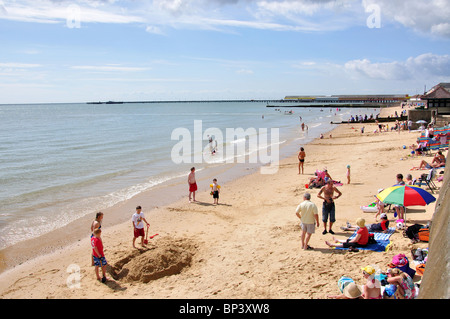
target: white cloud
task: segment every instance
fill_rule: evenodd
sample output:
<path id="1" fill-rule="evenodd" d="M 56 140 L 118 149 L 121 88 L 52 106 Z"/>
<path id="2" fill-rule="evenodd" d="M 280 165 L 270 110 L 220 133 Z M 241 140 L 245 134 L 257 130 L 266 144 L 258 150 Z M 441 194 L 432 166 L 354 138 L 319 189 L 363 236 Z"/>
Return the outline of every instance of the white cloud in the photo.
<path id="1" fill-rule="evenodd" d="M 412 78 L 432 78 L 436 77 L 450 79 L 450 55 L 438 55 L 427 53 L 414 57 L 410 57 L 405 61 L 379 62 L 372 62 L 367 59 L 347 61 L 344 65 L 344 70 L 353 76 L 361 76 L 365 78 L 387 80 L 406 80 Z"/>
<path id="2" fill-rule="evenodd" d="M 80 4 L 75 4 L 70 1 L 64 1 L 36 0 L 32 1 L 29 0 L 5 1 L 2 6 L 4 13 L 0 15 L 0 19 L 3 19 L 26 22 L 47 23 L 60 23 L 75 19 L 81 23 L 131 23 L 144 22 L 143 18 L 136 15 L 130 15 L 123 12 L 123 8 L 112 6 L 103 6 L 100 10 L 100 1 L 80 1 Z M 115 4 L 112 1 L 101 2 L 108 5 L 108 3 Z"/>
<path id="3" fill-rule="evenodd" d="M 0 19 L 45 23 L 63 23 L 70 19 L 79 17 L 81 25 L 85 23 L 135 23 L 148 25 L 146 32 L 162 35 L 165 27 L 202 29 L 222 31 L 232 28 L 248 28 L 281 31 L 316 31 L 341 30 L 357 26 L 366 28 L 366 21 L 369 15 L 365 9 L 375 5 L 380 8 L 382 27 L 391 24 L 399 24 L 422 34 L 450 38 L 450 0 L 411 0 L 407 1 L 399 0 L 272 0 L 163 0 L 141 1 L 89 0 L 70 1 L 64 0 L 0 0 Z"/>
<path id="4" fill-rule="evenodd" d="M 410 0 L 406 1 L 396 0 L 363 0 L 363 5 L 366 6 L 373 4 L 380 6 L 382 16 L 384 21 L 398 23 L 417 32 L 425 34 L 430 34 L 434 36 L 445 37 L 450 37 L 450 26 L 449 22 L 450 16 L 450 0 L 431 0 L 427 1 L 419 0 Z"/>
<path id="5" fill-rule="evenodd" d="M 8 63 L 0 63 L 0 68 L 4 68 L 19 69 L 36 68 L 42 66 L 39 64 L 21 63 L 10 62 Z"/>
<path id="6" fill-rule="evenodd" d="M 162 35 L 164 35 L 164 33 L 161 29 L 160 27 L 154 26 L 147 26 L 146 28 L 146 32 L 153 34 Z"/>
<path id="7" fill-rule="evenodd" d="M 132 72 L 148 70 L 150 68 L 136 67 L 127 67 L 115 65 L 96 66 L 92 65 L 83 65 L 79 66 L 72 66 L 71 69 L 80 70 L 96 71 L 101 72 Z"/>
<path id="8" fill-rule="evenodd" d="M 254 74 L 254 72 L 252 70 L 248 69 L 241 69 L 236 71 L 237 74 L 250 75 Z"/>

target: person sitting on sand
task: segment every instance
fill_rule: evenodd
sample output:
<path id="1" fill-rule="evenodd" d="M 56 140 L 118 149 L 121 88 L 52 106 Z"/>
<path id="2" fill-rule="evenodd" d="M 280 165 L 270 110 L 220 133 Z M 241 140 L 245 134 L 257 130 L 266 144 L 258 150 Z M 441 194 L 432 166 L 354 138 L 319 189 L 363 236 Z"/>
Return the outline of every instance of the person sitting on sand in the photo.
<path id="1" fill-rule="evenodd" d="M 438 151 L 432 161 L 431 164 L 428 163 L 424 160 L 422 160 L 419 166 L 420 167 L 414 167 L 410 170 L 419 170 L 436 168 L 443 167 L 445 166 L 446 162 L 445 156 L 443 155 L 441 151 Z"/>
<path id="2" fill-rule="evenodd" d="M 325 242 L 329 247 L 344 248 L 350 248 L 350 250 L 355 250 L 356 247 L 363 247 L 367 245 L 369 237 L 369 232 L 367 228 L 366 226 L 365 228 L 365 220 L 362 218 L 358 218 L 356 221 L 357 226 L 359 226 L 359 228 L 355 237 L 356 238 L 344 240 L 337 240 L 334 236 L 333 239 L 334 242 L 330 243 L 331 242 L 325 241 Z"/>
<path id="3" fill-rule="evenodd" d="M 310 178 L 308 186 L 308 188 L 313 189 L 311 188 L 317 187 L 317 188 L 321 187 L 325 185 L 325 182 L 320 173 L 319 175 L 318 172 L 315 172 L 315 177 Z"/>
<path id="4" fill-rule="evenodd" d="M 366 284 L 362 287 L 363 292 L 362 295 L 364 299 L 382 299 L 383 297 L 381 293 L 381 285 L 379 281 L 377 285 L 377 283 L 375 277 L 375 269 L 371 266 L 367 266 L 363 268 L 360 269 L 363 271 L 363 275 L 366 280 Z"/>
<path id="5" fill-rule="evenodd" d="M 383 232 L 385 233 L 389 231 L 389 222 L 388 217 L 386 213 L 383 213 L 380 215 L 381 221 L 380 223 L 369 224 L 365 227 L 367 227 L 369 232 Z M 353 226 L 349 223 L 348 222 L 346 227 L 341 227 L 342 230 L 347 231 L 356 231 L 360 228 L 357 226 Z"/>
<path id="6" fill-rule="evenodd" d="M 362 299 L 362 296 L 363 292 L 361 286 L 353 282 L 350 282 L 344 289 L 342 294 L 338 295 L 332 295 L 328 296 L 328 298 L 333 299 Z"/>
<path id="7" fill-rule="evenodd" d="M 390 284 L 396 285 L 397 287 L 396 294 L 395 292 L 396 299 L 414 299 L 416 296 L 416 290 L 415 285 L 411 277 L 406 273 L 397 268 L 388 269 L 387 274 L 388 275 L 387 282 Z"/>

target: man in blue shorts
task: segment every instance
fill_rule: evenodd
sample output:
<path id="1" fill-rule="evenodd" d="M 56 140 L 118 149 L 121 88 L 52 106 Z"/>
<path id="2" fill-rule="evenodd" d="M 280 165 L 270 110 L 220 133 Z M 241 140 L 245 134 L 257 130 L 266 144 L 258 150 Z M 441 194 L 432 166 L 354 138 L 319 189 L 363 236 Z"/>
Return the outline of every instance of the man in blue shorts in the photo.
<path id="1" fill-rule="evenodd" d="M 324 224 L 324 230 L 322 234 L 326 235 L 327 231 L 327 224 L 329 218 L 330 220 L 329 228 L 328 233 L 335 234 L 332 230 L 332 224 L 336 221 L 335 216 L 335 207 L 334 200 L 340 197 L 342 194 L 334 185 L 333 180 L 329 179 L 324 187 L 323 186 L 318 194 L 318 198 L 322 199 L 324 200 L 322 208 L 322 220 Z M 334 196 L 335 191 L 339 195 Z"/>

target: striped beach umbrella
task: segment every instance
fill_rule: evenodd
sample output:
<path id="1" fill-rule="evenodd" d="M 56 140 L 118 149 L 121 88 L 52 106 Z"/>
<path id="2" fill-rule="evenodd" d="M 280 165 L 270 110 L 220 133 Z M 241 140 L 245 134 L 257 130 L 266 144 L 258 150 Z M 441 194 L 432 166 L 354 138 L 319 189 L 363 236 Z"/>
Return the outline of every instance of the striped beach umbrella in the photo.
<path id="1" fill-rule="evenodd" d="M 379 200 L 386 204 L 392 204 L 406 206 L 424 206 L 436 201 L 435 197 L 425 190 L 417 186 L 409 185 L 398 185 L 387 188 L 381 192 L 376 195 Z"/>

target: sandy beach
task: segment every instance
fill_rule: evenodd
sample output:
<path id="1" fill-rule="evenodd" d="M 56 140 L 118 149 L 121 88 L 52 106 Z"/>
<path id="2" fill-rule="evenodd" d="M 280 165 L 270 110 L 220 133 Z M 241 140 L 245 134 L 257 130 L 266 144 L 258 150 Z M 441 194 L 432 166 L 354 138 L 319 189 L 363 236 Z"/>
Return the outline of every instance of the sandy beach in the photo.
<path id="1" fill-rule="evenodd" d="M 186 185 L 186 196 L 161 207 L 153 207 L 152 198 L 144 193 L 105 212 L 102 237 L 107 261 L 115 269 L 108 273 L 109 280 L 105 285 L 96 280 L 90 257 L 91 253 L 89 230 L 92 218 L 78 222 L 78 226 L 87 230 L 84 238 L 69 237 L 74 242 L 67 246 L 62 243 L 60 249 L 28 261 L 2 273 L 0 277 L 0 297 L 5 299 L 40 298 L 97 299 L 108 298 L 194 299 L 237 298 L 323 299 L 338 293 L 337 282 L 342 275 L 350 276 L 360 283 L 364 283 L 360 268 L 369 265 L 376 265 L 385 270 L 394 255 L 403 253 L 409 256 L 412 248 L 426 248 L 428 243 L 413 244 L 398 231 L 391 236 L 392 248 L 386 252 L 365 251 L 353 252 L 331 249 L 325 243 L 332 235 L 323 235 L 323 222 L 312 236 L 310 243 L 314 250 L 302 250 L 300 244 L 301 229 L 295 210 L 306 190 L 305 185 L 317 170 L 327 169 L 334 180 L 341 180 L 344 185 L 337 187 L 343 194 L 336 202 L 336 222 L 333 228 L 338 239 L 348 238 L 352 233 L 339 230 L 348 221 L 352 223 L 359 217 L 365 218 L 367 223 L 375 222 L 374 213 L 363 213 L 359 206 L 371 204 L 378 189 L 395 185 L 397 173 L 412 174 L 414 179 L 428 171 L 409 171 L 423 159 L 431 162 L 431 157 L 410 157 L 410 148 L 402 149 L 416 142 L 419 133 L 406 131 L 375 133 L 376 124 L 341 124 L 323 139 L 318 139 L 304 146 L 306 154 L 304 174 L 299 176 L 297 154 L 282 160 L 277 174 L 265 175 L 257 172 L 223 184 L 218 181 L 221 186 L 219 205 L 215 206 L 209 192 L 209 185 L 215 176 L 199 176 L 199 190 L 196 203 L 188 203 Z M 150 235 L 157 233 L 146 249 L 133 249 L 131 219 L 136 205 L 141 205 L 150 225 Z M 406 218 L 407 225 L 418 223 L 426 224 L 431 218 L 435 208 L 434 204 L 408 208 Z M 317 196 L 319 189 L 315 188 L 308 191 L 321 212 L 322 202 Z M 118 225 L 108 225 L 109 214 L 122 216 Z M 351 184 L 346 183 L 346 165 L 351 165 Z M 394 108 L 382 110 L 392 116 Z M 389 219 L 395 223 L 394 214 L 389 214 Z M 366 132 L 360 133 L 363 125 Z"/>

